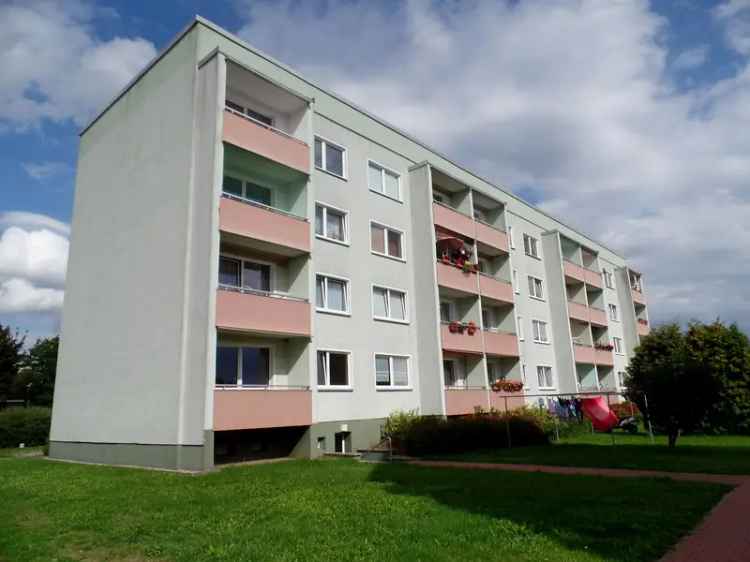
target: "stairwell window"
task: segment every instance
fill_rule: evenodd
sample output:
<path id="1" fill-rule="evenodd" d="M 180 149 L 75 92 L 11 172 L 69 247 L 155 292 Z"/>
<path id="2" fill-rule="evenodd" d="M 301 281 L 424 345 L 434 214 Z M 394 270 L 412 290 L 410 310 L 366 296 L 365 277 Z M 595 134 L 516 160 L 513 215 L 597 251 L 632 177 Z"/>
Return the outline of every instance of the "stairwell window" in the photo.
<path id="1" fill-rule="evenodd" d="M 507 226 L 507 231 L 510 249 L 515 249 L 515 240 L 514 236 L 513 227 L 510 225 Z"/>
<path id="2" fill-rule="evenodd" d="M 524 248 L 525 254 L 535 258 L 539 258 L 539 254 L 538 241 L 537 239 L 527 234 L 523 234 Z"/>
<path id="3" fill-rule="evenodd" d="M 618 321 L 619 319 L 617 306 L 613 304 L 608 304 L 609 316 L 610 320 L 614 321 Z"/>
<path id="4" fill-rule="evenodd" d="M 549 366 L 537 366 L 537 370 L 538 382 L 539 389 L 554 389 L 554 381 L 552 372 L 552 368 Z"/>
<path id="5" fill-rule="evenodd" d="M 533 338 L 535 343 L 539 343 L 548 344 L 549 340 L 547 327 L 547 323 L 543 321 L 537 320 L 532 320 Z"/>
<path id="6" fill-rule="evenodd" d="M 319 274 L 316 277 L 316 309 L 321 312 L 347 315 L 350 313 L 349 306 L 349 281 L 345 279 Z"/>
<path id="7" fill-rule="evenodd" d="M 606 269 L 603 269 L 602 272 L 604 280 L 605 286 L 610 289 L 614 289 L 614 278 L 612 272 Z"/>
<path id="8" fill-rule="evenodd" d="M 514 289 L 515 294 L 520 294 L 520 287 L 518 279 L 518 270 L 516 269 L 512 269 L 512 285 Z"/>
<path id="9" fill-rule="evenodd" d="M 316 236 L 322 239 L 345 244 L 349 244 L 348 219 L 348 213 L 344 211 L 321 203 L 316 203 L 315 228 Z"/>
<path id="10" fill-rule="evenodd" d="M 536 299 L 543 300 L 544 298 L 543 284 L 543 280 L 539 278 L 532 276 L 528 276 L 529 296 Z"/>
<path id="11" fill-rule="evenodd" d="M 622 339 L 618 337 L 614 337 L 613 340 L 613 344 L 614 352 L 617 354 L 623 354 L 623 350 Z"/>
<path id="12" fill-rule="evenodd" d="M 401 202 L 400 175 L 395 172 L 384 167 L 371 160 L 368 163 L 368 185 L 370 190 Z"/>
<path id="13" fill-rule="evenodd" d="M 373 286 L 372 290 L 373 306 L 373 318 L 379 320 L 386 320 L 403 323 L 407 323 L 406 293 L 400 290 L 377 286 Z"/>
<path id="14" fill-rule="evenodd" d="M 373 222 L 371 222 L 371 249 L 373 253 L 380 255 L 405 261 L 403 257 L 403 233 L 390 227 Z"/>
<path id="15" fill-rule="evenodd" d="M 517 333 L 519 341 L 524 341 L 524 333 L 523 320 L 521 315 L 517 316 Z"/>
<path id="16" fill-rule="evenodd" d="M 525 363 L 522 363 L 521 368 L 521 373 L 522 383 L 524 388 L 528 388 L 527 377 L 527 367 Z"/>
<path id="17" fill-rule="evenodd" d="M 349 378 L 349 352 L 319 350 L 317 353 L 317 383 L 319 388 L 334 387 L 350 387 Z"/>
<path id="18" fill-rule="evenodd" d="M 346 170 L 346 149 L 320 137 L 315 137 L 314 154 L 316 168 L 320 169 L 346 180 L 345 168 Z"/>
<path id="19" fill-rule="evenodd" d="M 409 387 L 409 361 L 407 356 L 375 354 L 376 387 L 380 389 L 394 388 L 396 389 L 400 388 L 404 389 Z"/>
<path id="20" fill-rule="evenodd" d="M 618 371 L 617 374 L 617 380 L 619 388 L 623 389 L 626 385 L 626 381 L 627 373 L 624 371 Z"/>

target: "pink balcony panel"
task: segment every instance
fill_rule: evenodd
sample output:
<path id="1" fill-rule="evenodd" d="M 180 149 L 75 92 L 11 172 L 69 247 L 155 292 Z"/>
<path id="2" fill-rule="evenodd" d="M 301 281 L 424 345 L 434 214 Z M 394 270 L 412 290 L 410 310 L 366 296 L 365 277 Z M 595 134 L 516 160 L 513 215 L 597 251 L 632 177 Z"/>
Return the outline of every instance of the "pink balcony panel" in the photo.
<path id="1" fill-rule="evenodd" d="M 601 275 L 598 272 L 587 269 L 586 268 L 584 272 L 585 278 L 585 282 L 589 285 L 599 288 L 602 288 L 603 284 Z"/>
<path id="2" fill-rule="evenodd" d="M 590 323 L 595 325 L 602 326 L 607 326 L 607 319 L 606 312 L 600 309 L 589 307 L 589 317 Z"/>
<path id="3" fill-rule="evenodd" d="M 650 327 L 646 324 L 637 323 L 637 332 L 639 336 L 645 336 L 649 334 L 650 332 Z"/>
<path id="4" fill-rule="evenodd" d="M 221 289 L 217 291 L 216 310 L 216 326 L 220 329 L 261 333 L 275 335 L 302 336 L 310 336 L 310 306 L 308 302 L 255 294 L 249 294 Z"/>
<path id="5" fill-rule="evenodd" d="M 312 403 L 310 390 L 293 389 L 217 389 L 214 392 L 214 431 L 283 427 L 308 426 L 312 424 Z"/>
<path id="6" fill-rule="evenodd" d="M 516 334 L 486 331 L 483 331 L 485 349 L 485 353 L 489 355 L 519 357 L 518 340 Z"/>
<path id="7" fill-rule="evenodd" d="M 477 406 L 485 410 L 489 409 L 488 405 L 487 390 L 481 389 L 449 389 L 445 389 L 446 415 L 459 415 L 472 414 Z"/>
<path id="8" fill-rule="evenodd" d="M 439 262 L 437 264 L 437 277 L 438 285 L 467 293 L 477 294 L 478 290 L 476 273 L 465 273 L 462 269 Z"/>
<path id="9" fill-rule="evenodd" d="M 309 175 L 310 167 L 310 150 L 308 145 L 302 141 L 225 110 L 224 117 L 223 140 L 228 143 Z"/>
<path id="10" fill-rule="evenodd" d="M 508 238 L 506 233 L 490 226 L 476 221 L 475 227 L 476 229 L 476 238 L 478 241 L 508 253 L 509 249 Z"/>
<path id="11" fill-rule="evenodd" d="M 645 305 L 646 305 L 646 301 L 645 296 L 641 292 L 631 289 L 631 293 L 633 301 L 638 304 Z"/>
<path id="12" fill-rule="evenodd" d="M 442 346 L 444 350 L 458 353 L 469 354 L 483 354 L 483 343 L 482 332 L 477 329 L 473 335 L 469 335 L 467 330 L 464 330 L 463 333 L 451 333 L 449 329 L 448 325 L 441 325 L 441 334 Z"/>
<path id="13" fill-rule="evenodd" d="M 582 345 L 575 345 L 575 343 L 573 347 L 574 351 L 574 358 L 576 363 L 595 364 L 596 356 L 595 350 L 593 347 Z"/>
<path id="14" fill-rule="evenodd" d="M 584 322 L 589 322 L 589 308 L 585 305 L 570 301 L 568 303 L 568 313 L 570 318 Z"/>
<path id="15" fill-rule="evenodd" d="M 565 276 L 578 281 L 582 282 L 586 282 L 586 269 L 580 266 L 568 261 L 563 261 L 563 265 L 564 271 Z"/>
<path id="16" fill-rule="evenodd" d="M 437 203 L 433 203 L 433 212 L 435 225 L 470 238 L 475 238 L 476 233 L 473 219 L 459 212 Z"/>
<path id="17" fill-rule="evenodd" d="M 525 403 L 522 393 L 516 393 L 498 392 L 490 391 L 490 407 L 501 412 L 509 411 L 523 407 Z"/>
<path id="18" fill-rule="evenodd" d="M 510 283 L 491 277 L 484 275 L 479 275 L 479 283 L 481 295 L 492 299 L 498 301 L 510 303 L 514 303 L 513 296 L 513 289 Z"/>
<path id="19" fill-rule="evenodd" d="M 294 250 L 299 252 L 306 253 L 310 251 L 310 227 L 307 221 L 276 212 L 265 208 L 222 197 L 220 201 L 219 213 L 220 217 L 220 229 L 224 232 L 255 239 Z"/>
<path id="20" fill-rule="evenodd" d="M 614 366 L 613 352 L 608 350 L 600 349 L 595 349 L 595 360 L 597 365 L 610 366 Z"/>

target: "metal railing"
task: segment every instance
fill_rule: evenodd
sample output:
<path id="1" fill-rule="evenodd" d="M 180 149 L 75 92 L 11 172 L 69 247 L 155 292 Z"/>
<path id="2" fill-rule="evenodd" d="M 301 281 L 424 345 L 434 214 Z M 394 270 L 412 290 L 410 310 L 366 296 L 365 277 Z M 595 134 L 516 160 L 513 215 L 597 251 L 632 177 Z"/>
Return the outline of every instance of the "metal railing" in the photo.
<path id="1" fill-rule="evenodd" d="M 267 124 L 239 111 L 225 105 L 225 111 L 229 112 L 253 123 L 258 126 L 285 137 L 302 145 L 308 147 L 307 143 L 284 131 Z"/>
<path id="2" fill-rule="evenodd" d="M 253 294 L 253 295 L 292 301 L 309 303 L 307 298 L 293 296 L 286 293 L 260 290 L 248 287 L 242 287 L 224 284 L 219 283 L 218 289 L 221 290 L 246 294 Z"/>
<path id="3" fill-rule="evenodd" d="M 230 193 L 222 191 L 222 197 L 224 197 L 233 200 L 271 212 L 305 222 L 309 222 L 307 218 L 295 214 L 290 212 L 255 201 Z"/>
<path id="4" fill-rule="evenodd" d="M 266 385 L 258 384 L 243 385 L 235 384 L 220 384 L 216 383 L 214 388 L 218 390 L 268 390 L 272 391 L 295 390 L 310 391 L 310 386 L 300 385 L 284 385 L 264 384 Z"/>

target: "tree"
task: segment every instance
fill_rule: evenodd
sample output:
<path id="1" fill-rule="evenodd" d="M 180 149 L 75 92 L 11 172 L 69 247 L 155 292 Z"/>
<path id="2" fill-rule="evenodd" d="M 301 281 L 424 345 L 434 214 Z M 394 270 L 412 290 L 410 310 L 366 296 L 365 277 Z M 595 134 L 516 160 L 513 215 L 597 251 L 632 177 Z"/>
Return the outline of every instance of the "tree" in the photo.
<path id="1" fill-rule="evenodd" d="M 23 396 L 29 401 L 34 404 L 47 406 L 52 404 L 55 380 L 59 342 L 59 337 L 38 339 L 22 359 L 17 380 L 19 395 Z"/>
<path id="2" fill-rule="evenodd" d="M 19 361 L 21 357 L 21 351 L 25 342 L 25 336 L 20 336 L 17 330 L 13 333 L 10 328 L 0 325 L 0 403 L 10 398 L 14 383 L 17 377 Z"/>
<path id="3" fill-rule="evenodd" d="M 628 398 L 636 403 L 643 412 L 648 411 L 651 421 L 660 429 L 667 433 L 669 446 L 674 447 L 680 434 L 694 429 L 702 423 L 710 409 L 714 407 L 719 399 L 720 381 L 713 370 L 697 359 L 692 347 L 699 344 L 700 338 L 693 334 L 683 334 L 677 324 L 671 324 L 654 330 L 642 340 L 628 368 L 627 392 Z"/>

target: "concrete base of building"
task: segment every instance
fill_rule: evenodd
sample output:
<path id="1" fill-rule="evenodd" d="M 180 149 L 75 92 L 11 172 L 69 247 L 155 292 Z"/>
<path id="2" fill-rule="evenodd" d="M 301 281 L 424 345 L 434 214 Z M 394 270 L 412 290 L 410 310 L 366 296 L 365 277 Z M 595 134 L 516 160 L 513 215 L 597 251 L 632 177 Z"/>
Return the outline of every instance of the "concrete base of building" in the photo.
<path id="1" fill-rule="evenodd" d="M 358 450 L 371 447 L 379 443 L 381 439 L 385 418 L 374 418 L 376 419 L 353 420 L 343 420 L 317 423 L 310 426 L 303 437 L 293 451 L 292 456 L 302 458 L 317 458 L 327 453 L 341 452 L 336 450 L 337 440 L 343 440 L 346 453 L 352 453 Z"/>

